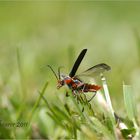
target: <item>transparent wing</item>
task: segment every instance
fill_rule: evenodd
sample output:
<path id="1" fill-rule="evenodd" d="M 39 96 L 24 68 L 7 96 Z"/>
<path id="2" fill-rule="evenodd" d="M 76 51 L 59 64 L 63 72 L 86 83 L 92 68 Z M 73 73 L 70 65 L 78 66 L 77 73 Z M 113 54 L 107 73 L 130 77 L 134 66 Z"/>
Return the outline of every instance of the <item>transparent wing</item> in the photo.
<path id="1" fill-rule="evenodd" d="M 111 69 L 111 67 L 104 63 L 100 63 L 102 64 L 98 64 L 90 68 L 78 75 L 75 76 L 77 77 L 86 76 L 90 76 L 94 77 L 100 75 L 100 74 L 105 72 L 106 71 L 112 70 Z"/>

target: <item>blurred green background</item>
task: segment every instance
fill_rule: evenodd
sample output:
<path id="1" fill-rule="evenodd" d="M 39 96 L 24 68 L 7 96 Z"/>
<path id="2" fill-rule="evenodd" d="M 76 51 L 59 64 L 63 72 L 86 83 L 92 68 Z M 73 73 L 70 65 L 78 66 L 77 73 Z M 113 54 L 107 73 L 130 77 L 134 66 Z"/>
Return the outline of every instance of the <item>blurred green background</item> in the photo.
<path id="1" fill-rule="evenodd" d="M 139 94 L 140 88 L 139 84 L 140 82 L 140 2 L 99 2 L 85 1 L 81 2 L 79 1 L 75 2 L 55 1 L 44 1 L 24 2 L 0 2 L 0 105 L 1 109 L 0 114 L 3 119 L 12 120 L 17 120 L 14 118 L 21 118 L 27 122 L 27 117 L 33 106 L 38 96 L 38 90 L 40 90 L 45 81 L 49 81 L 47 97 L 50 101 L 54 102 L 56 89 L 56 80 L 48 68 L 41 68 L 49 63 L 56 71 L 59 66 L 64 66 L 63 73 L 69 73 L 75 59 L 83 48 L 87 48 L 88 51 L 78 71 L 79 73 L 96 64 L 104 62 L 111 66 L 112 70 L 106 74 L 108 84 L 114 109 L 119 113 L 123 113 L 123 106 L 122 83 L 134 85 L 134 93 L 138 106 L 140 98 Z M 18 129 L 16 134 L 21 133 L 25 128 Z"/>

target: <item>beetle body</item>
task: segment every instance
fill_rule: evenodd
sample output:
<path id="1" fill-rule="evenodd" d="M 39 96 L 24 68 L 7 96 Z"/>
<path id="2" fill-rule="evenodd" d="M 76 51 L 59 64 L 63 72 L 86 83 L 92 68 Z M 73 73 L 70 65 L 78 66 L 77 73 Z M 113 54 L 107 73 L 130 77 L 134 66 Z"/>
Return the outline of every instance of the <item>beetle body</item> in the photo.
<path id="1" fill-rule="evenodd" d="M 56 78 L 58 83 L 57 85 L 57 89 L 61 88 L 62 86 L 67 85 L 74 95 L 78 94 L 79 93 L 91 92 L 95 92 L 95 93 L 89 101 L 91 101 L 96 94 L 97 91 L 101 89 L 101 86 L 97 86 L 99 85 L 85 83 L 81 80 L 79 78 L 80 75 L 86 76 L 90 76 L 101 75 L 102 73 L 111 69 L 108 65 L 104 63 L 98 64 L 88 69 L 79 75 L 75 75 L 78 68 L 85 55 L 87 51 L 87 49 L 83 49 L 76 60 L 69 74 L 70 75 L 66 75 L 60 74 L 60 69 L 61 67 L 58 68 L 58 75 L 55 73 L 51 66 L 48 65 L 48 66 L 52 71 L 54 74 Z"/>
<path id="2" fill-rule="evenodd" d="M 62 79 L 58 81 L 57 89 L 58 87 L 58 89 L 64 85 L 66 85 L 71 89 L 74 94 L 76 93 L 91 92 L 95 92 L 101 89 L 100 85 L 99 87 L 98 85 L 85 83 L 80 80 L 79 79 L 74 77 L 74 78 L 69 77 L 71 76 L 62 76 Z"/>

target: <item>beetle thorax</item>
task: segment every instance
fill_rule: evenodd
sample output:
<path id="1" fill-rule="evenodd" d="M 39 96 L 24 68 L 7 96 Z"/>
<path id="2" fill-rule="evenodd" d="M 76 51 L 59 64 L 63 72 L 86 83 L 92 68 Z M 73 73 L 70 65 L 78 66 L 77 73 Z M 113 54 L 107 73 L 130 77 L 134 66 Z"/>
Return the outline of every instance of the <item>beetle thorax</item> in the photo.
<path id="1" fill-rule="evenodd" d="M 64 83 L 68 85 L 73 81 L 71 77 L 67 76 L 64 78 Z"/>
<path id="2" fill-rule="evenodd" d="M 64 75 L 61 74 L 60 79 L 59 81 L 58 79 L 58 83 L 57 87 L 58 89 L 64 85 L 66 84 L 67 85 L 71 83 L 72 79 L 71 77 Z"/>

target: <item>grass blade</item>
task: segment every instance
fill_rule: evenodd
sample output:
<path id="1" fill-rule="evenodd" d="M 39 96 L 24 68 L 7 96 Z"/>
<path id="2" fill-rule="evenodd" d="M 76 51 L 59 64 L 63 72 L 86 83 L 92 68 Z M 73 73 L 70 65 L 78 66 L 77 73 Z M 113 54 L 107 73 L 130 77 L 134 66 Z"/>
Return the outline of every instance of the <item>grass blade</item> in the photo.
<path id="1" fill-rule="evenodd" d="M 104 92 L 107 104 L 109 112 L 108 113 L 108 117 L 109 117 L 111 121 L 112 127 L 114 134 L 115 138 L 118 139 L 118 137 L 115 130 L 116 125 L 115 127 L 116 123 L 115 120 L 114 111 L 112 105 L 112 103 L 110 97 L 108 88 L 106 80 L 104 76 L 102 75 L 104 74 L 101 74 L 101 78 L 104 90 Z"/>
<path id="2" fill-rule="evenodd" d="M 41 92 L 39 93 L 41 94 L 36 101 L 34 105 L 30 115 L 29 118 L 29 123 L 31 121 L 32 117 L 40 102 L 41 98 L 41 96 L 43 96 L 48 85 L 48 81 L 47 81 L 44 86 Z"/>
<path id="3" fill-rule="evenodd" d="M 134 96 L 132 86 L 128 85 L 124 85 L 123 83 L 123 90 L 124 98 L 124 102 L 127 114 L 129 119 L 133 121 L 134 126 L 136 129 L 136 139 L 140 137 L 140 129 L 139 128 L 136 120 L 137 116 L 136 105 L 134 100 Z"/>
<path id="4" fill-rule="evenodd" d="M 129 85 L 123 85 L 123 89 L 124 99 L 125 106 L 127 113 L 129 119 L 132 120 L 136 117 L 136 110 L 133 97 L 134 95 L 132 93 L 132 87 Z"/>
<path id="5" fill-rule="evenodd" d="M 93 117 L 91 117 L 90 120 L 93 125 L 91 126 L 95 128 L 94 129 L 98 132 L 102 133 L 105 137 L 106 138 L 111 140 L 115 140 L 115 136 L 114 138 L 113 134 L 111 134 L 111 133 L 107 128 L 107 127 L 102 124 L 97 118 Z"/>

